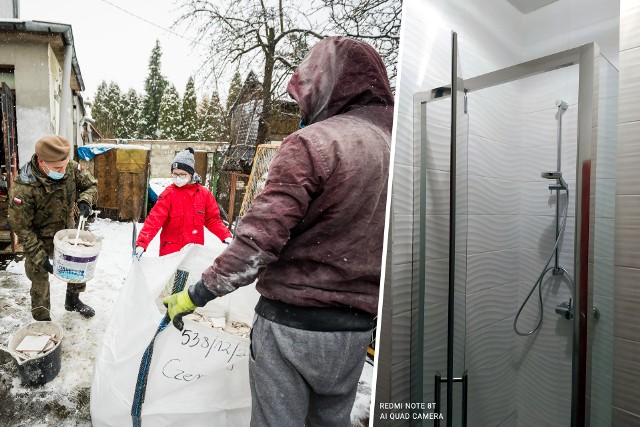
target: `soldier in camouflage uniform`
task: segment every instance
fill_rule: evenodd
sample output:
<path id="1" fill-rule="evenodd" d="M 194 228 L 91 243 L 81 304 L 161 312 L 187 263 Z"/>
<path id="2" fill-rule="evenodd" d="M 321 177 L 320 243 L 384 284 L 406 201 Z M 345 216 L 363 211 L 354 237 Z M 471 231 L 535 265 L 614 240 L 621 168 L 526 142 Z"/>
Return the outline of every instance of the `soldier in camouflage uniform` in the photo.
<path id="1" fill-rule="evenodd" d="M 54 271 L 50 260 L 54 250 L 53 239 L 55 234 L 62 229 L 74 228 L 74 206 L 86 218 L 92 213 L 91 207 L 97 200 L 97 180 L 78 163 L 68 158 L 71 146 L 64 137 L 53 135 L 41 138 L 36 144 L 35 152 L 30 161 L 21 168 L 10 190 L 8 221 L 23 247 L 26 256 L 25 263 L 26 276 L 32 281 L 31 292 L 32 315 L 35 320 L 42 321 L 50 320 L 50 291 L 49 274 Z M 67 283 L 65 310 L 76 311 L 85 317 L 91 317 L 95 314 L 94 310 L 79 299 L 79 293 L 85 290 L 86 283 Z"/>

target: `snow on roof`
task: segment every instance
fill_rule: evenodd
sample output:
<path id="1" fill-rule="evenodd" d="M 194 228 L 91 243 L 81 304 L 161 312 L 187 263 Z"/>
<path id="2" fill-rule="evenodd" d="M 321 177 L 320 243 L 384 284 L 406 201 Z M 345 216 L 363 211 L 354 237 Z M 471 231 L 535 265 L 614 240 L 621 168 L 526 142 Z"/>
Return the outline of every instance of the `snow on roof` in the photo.
<path id="1" fill-rule="evenodd" d="M 141 146 L 143 145 L 125 144 L 102 143 L 97 143 L 93 144 L 87 144 L 83 147 L 92 148 L 109 148 L 126 149 L 145 150 L 149 151 L 150 149 L 149 147 Z"/>

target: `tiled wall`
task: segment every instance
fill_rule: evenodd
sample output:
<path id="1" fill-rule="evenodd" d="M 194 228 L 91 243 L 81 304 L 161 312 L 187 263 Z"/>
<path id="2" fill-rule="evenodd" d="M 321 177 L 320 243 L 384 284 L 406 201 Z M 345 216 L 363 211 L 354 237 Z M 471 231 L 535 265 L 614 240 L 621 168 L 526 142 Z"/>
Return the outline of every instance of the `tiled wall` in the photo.
<path id="1" fill-rule="evenodd" d="M 638 138 L 640 131 L 640 68 L 640 0 L 621 0 L 619 114 L 615 222 L 615 272 L 614 325 L 613 402 L 612 425 L 629 426 L 640 426 L 640 384 L 638 377 L 640 370 L 640 323 L 636 320 L 640 301 L 640 176 L 637 168 L 640 163 L 640 144 Z"/>

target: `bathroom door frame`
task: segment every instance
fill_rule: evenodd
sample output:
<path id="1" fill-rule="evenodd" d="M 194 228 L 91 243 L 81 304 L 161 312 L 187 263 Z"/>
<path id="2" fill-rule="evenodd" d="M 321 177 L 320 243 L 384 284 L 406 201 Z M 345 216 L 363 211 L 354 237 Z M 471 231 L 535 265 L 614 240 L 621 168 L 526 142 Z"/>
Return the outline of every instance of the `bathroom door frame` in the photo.
<path id="1" fill-rule="evenodd" d="M 588 347 L 588 325 L 592 312 L 593 277 L 589 273 L 589 259 L 593 259 L 593 237 L 590 233 L 595 222 L 595 211 L 590 204 L 595 194 L 595 160 L 597 134 L 591 130 L 597 125 L 598 83 L 595 60 L 600 56 L 600 48 L 594 43 L 587 44 L 464 80 L 464 91 L 467 93 L 575 65 L 579 66 L 577 142 L 575 223 L 574 264 L 575 288 L 574 292 L 575 312 L 573 323 L 571 422 L 572 427 L 584 426 L 588 411 L 586 398 L 588 365 L 591 354 Z M 418 136 L 421 148 L 420 165 L 421 176 L 420 191 L 420 209 L 418 293 L 418 320 L 412 324 L 416 339 L 411 347 L 411 369 L 418 377 L 415 385 L 411 387 L 411 402 L 423 402 L 424 360 L 422 356 L 424 345 L 424 304 L 426 281 L 425 253 L 424 248 L 426 229 L 423 171 L 426 167 L 426 112 L 428 103 L 448 98 L 455 87 L 453 81 L 451 85 L 413 94 L 414 135 Z M 455 150 L 455 103 L 452 99 L 451 143 Z M 449 259 L 456 259 L 452 251 L 455 246 L 455 229 L 450 232 Z M 450 273 L 449 289 L 450 301 L 455 290 L 453 277 Z M 453 315 L 449 312 L 448 337 L 452 336 L 453 326 L 452 321 Z M 457 48 L 454 41 L 453 56 L 456 62 Z M 453 374 L 463 374 L 448 372 L 449 385 Z M 447 359 L 452 358 L 453 354 L 448 354 Z M 455 171 L 455 164 L 449 167 Z"/>

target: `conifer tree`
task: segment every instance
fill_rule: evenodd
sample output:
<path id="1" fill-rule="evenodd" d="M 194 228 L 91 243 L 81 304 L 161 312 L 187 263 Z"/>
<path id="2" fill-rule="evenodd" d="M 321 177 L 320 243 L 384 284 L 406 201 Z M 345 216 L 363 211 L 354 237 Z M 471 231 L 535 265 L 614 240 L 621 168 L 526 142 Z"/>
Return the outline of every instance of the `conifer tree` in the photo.
<path id="1" fill-rule="evenodd" d="M 102 81 L 97 89 L 92 108 L 92 115 L 96 122 L 96 127 L 104 138 L 115 138 L 120 137 L 122 125 L 121 122 L 122 117 L 121 104 L 121 92 L 118 84 L 114 82 L 106 83 L 106 81 Z"/>
<path id="2" fill-rule="evenodd" d="M 159 137 L 163 139 L 174 140 L 178 139 L 181 133 L 181 125 L 182 117 L 180 96 L 177 90 L 173 84 L 169 84 L 160 102 L 159 116 L 157 128 L 159 131 Z"/>
<path id="3" fill-rule="evenodd" d="M 156 40 L 156 44 L 152 51 L 149 61 L 149 74 L 145 80 L 144 95 L 142 103 L 142 108 L 140 124 L 140 136 L 144 138 L 155 138 L 158 125 L 160 104 L 168 84 L 161 72 L 161 58 L 162 54 L 159 40 Z"/>
<path id="4" fill-rule="evenodd" d="M 210 120 L 208 116 L 210 105 L 209 97 L 205 94 L 202 99 L 198 106 L 198 139 L 201 141 L 211 141 L 212 137 L 209 126 Z"/>
<path id="5" fill-rule="evenodd" d="M 218 94 L 215 90 L 212 94 L 210 102 L 210 113 L 208 114 L 210 118 L 212 131 L 212 140 L 219 142 L 226 142 L 230 141 L 229 130 L 229 121 L 226 113 L 221 104 Z"/>
<path id="6" fill-rule="evenodd" d="M 236 71 L 233 76 L 230 85 L 226 103 L 226 111 L 230 111 L 230 109 L 234 103 L 241 92 L 243 83 L 239 71 Z"/>
<path id="7" fill-rule="evenodd" d="M 96 121 L 95 126 L 99 131 L 101 135 L 105 132 L 108 115 L 105 103 L 107 96 L 107 83 L 104 79 L 98 86 L 95 94 L 93 102 L 91 106 L 91 114 L 92 118 Z"/>
<path id="8" fill-rule="evenodd" d="M 122 114 L 121 121 L 121 133 L 120 138 L 133 139 L 138 137 L 137 129 L 140 118 L 140 114 L 141 108 L 139 96 L 135 89 L 130 89 L 127 93 L 122 95 L 121 100 L 121 110 Z"/>
<path id="9" fill-rule="evenodd" d="M 182 124 L 181 133 L 179 136 L 181 140 L 194 141 L 198 139 L 198 132 L 199 128 L 197 107 L 197 99 L 193 77 L 189 77 L 186 87 L 182 104 Z"/>

